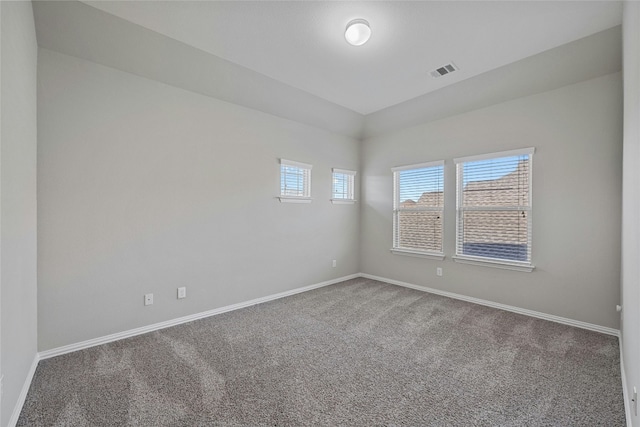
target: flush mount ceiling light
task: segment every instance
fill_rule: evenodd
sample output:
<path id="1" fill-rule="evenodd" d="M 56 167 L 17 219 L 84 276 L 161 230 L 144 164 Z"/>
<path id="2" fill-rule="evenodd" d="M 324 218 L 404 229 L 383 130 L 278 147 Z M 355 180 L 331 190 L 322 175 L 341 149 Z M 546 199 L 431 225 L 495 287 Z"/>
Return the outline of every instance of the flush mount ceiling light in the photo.
<path id="1" fill-rule="evenodd" d="M 371 30 L 367 21 L 363 19 L 354 19 L 348 23 L 345 32 L 345 38 L 349 44 L 356 46 L 362 45 L 368 41 L 371 35 Z"/>

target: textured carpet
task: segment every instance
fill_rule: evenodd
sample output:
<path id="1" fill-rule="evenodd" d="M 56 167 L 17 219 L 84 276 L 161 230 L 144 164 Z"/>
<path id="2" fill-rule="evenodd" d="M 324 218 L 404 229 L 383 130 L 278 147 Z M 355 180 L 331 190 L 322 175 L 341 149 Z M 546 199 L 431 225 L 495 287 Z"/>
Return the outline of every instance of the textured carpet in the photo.
<path id="1" fill-rule="evenodd" d="M 225 426 L 386 425 L 435 426 L 621 426 L 625 424 L 617 338 L 366 279 L 353 280 L 167 329 L 41 361 L 37 369 L 18 426 Z"/>

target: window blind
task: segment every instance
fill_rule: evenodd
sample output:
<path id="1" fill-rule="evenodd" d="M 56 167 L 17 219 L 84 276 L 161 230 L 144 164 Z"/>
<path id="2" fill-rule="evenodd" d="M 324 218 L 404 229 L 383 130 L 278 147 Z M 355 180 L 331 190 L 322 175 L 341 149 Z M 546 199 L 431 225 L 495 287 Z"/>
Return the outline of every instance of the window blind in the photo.
<path id="1" fill-rule="evenodd" d="M 456 255 L 460 256 L 520 263 L 531 263 L 532 224 L 531 171 L 533 149 L 527 149 L 455 160 L 457 167 L 457 222 Z"/>
<path id="2" fill-rule="evenodd" d="M 337 200 L 349 200 L 351 201 L 355 199 L 354 191 L 355 183 L 355 171 L 333 168 L 332 170 L 333 176 L 332 199 Z"/>
<path id="3" fill-rule="evenodd" d="M 443 250 L 444 179 L 444 161 L 401 167 L 392 169 L 394 176 L 394 249 L 437 254 L 442 254 Z"/>
<path id="4" fill-rule="evenodd" d="M 281 182 L 280 195 L 283 197 L 310 198 L 311 178 L 311 173 L 312 165 L 281 159 Z"/>

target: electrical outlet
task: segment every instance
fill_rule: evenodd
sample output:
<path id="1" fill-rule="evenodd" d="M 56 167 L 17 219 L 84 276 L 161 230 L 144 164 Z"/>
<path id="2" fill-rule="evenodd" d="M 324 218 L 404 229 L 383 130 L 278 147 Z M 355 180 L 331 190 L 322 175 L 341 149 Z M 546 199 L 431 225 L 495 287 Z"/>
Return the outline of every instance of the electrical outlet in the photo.
<path id="1" fill-rule="evenodd" d="M 444 276 L 443 275 L 443 269 L 441 267 L 437 267 L 436 270 L 436 275 L 440 277 Z"/>
<path id="2" fill-rule="evenodd" d="M 632 400 L 631 398 L 632 404 L 632 410 L 634 414 L 634 416 L 637 416 L 638 415 L 637 408 L 637 403 L 638 405 L 637 399 L 638 401 L 637 393 L 637 389 L 634 385 L 633 389 Z"/>
<path id="3" fill-rule="evenodd" d="M 337 260 L 333 260 L 332 262 L 332 266 L 333 268 L 337 267 Z"/>
<path id="4" fill-rule="evenodd" d="M 144 299 L 144 304 L 145 306 L 152 305 L 153 303 L 153 295 L 152 293 L 150 294 L 145 294 Z"/>
<path id="5" fill-rule="evenodd" d="M 177 298 L 180 299 L 186 298 L 186 287 L 181 287 L 177 288 Z"/>

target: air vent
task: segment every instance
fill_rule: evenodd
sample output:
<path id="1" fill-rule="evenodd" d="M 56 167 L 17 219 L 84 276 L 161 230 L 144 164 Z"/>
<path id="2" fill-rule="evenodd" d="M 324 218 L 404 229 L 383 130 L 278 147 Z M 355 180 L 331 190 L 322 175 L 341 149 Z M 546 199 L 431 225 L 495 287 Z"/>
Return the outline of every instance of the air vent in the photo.
<path id="1" fill-rule="evenodd" d="M 442 66 L 430 72 L 430 75 L 434 78 L 438 78 L 451 73 L 458 70 L 458 67 L 452 62 L 450 63 Z"/>

